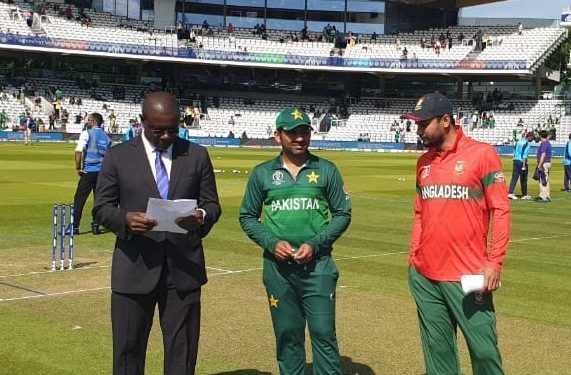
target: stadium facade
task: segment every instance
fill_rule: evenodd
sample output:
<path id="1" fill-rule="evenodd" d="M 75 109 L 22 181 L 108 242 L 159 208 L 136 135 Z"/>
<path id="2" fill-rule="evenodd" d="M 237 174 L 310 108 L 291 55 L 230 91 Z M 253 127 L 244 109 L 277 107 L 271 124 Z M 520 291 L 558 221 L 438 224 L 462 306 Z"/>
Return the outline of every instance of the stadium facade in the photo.
<path id="1" fill-rule="evenodd" d="M 265 26 L 269 29 L 299 31 L 306 27 L 311 31 L 320 31 L 327 25 L 335 26 L 338 31 L 345 33 L 372 34 L 390 34 L 434 27 L 444 27 L 453 26 L 458 23 L 458 12 L 462 7 L 488 3 L 493 1 L 471 0 L 408 0 L 392 1 L 370 0 L 175 0 L 102 0 L 92 2 L 80 0 L 75 3 L 132 19 L 154 20 L 155 24 L 163 26 L 173 25 L 175 20 L 184 24 L 202 24 L 205 20 L 209 25 L 222 26 L 231 24 L 235 27 L 253 28 L 256 24 Z"/>

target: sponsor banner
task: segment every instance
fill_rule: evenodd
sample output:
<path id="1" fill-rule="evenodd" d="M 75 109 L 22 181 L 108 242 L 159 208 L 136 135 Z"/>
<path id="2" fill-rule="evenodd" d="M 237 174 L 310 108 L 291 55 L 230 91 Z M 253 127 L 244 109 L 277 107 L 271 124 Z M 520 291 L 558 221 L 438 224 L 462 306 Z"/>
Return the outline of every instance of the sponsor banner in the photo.
<path id="1" fill-rule="evenodd" d="M 35 47 L 56 48 L 72 50 L 91 51 L 113 54 L 123 54 L 169 56 L 194 59 L 247 62 L 252 63 L 309 66 L 323 66 L 357 68 L 404 69 L 437 69 L 452 70 L 456 69 L 475 70 L 522 70 L 528 69 L 526 60 L 504 60 L 490 61 L 468 60 L 459 61 L 455 60 L 427 59 L 416 60 L 408 59 L 358 58 L 291 55 L 287 54 L 267 53 L 253 53 L 242 51 L 224 51 L 204 49 L 169 47 L 163 47 L 155 45 L 139 45 L 101 42 L 37 37 L 0 33 L 0 43 Z"/>
<path id="2" fill-rule="evenodd" d="M 405 143 L 378 142 L 358 142 L 357 147 L 360 150 L 404 150 L 405 146 Z"/>
<path id="3" fill-rule="evenodd" d="M 191 142 L 205 146 L 226 147 L 238 147 L 240 144 L 240 139 L 234 138 L 221 138 L 199 137 L 188 137 Z"/>
<path id="4" fill-rule="evenodd" d="M 36 141 L 41 141 L 52 142 L 63 141 L 63 133 L 32 133 L 32 139 Z M 5 141 L 24 141 L 24 133 L 20 131 L 16 132 L 10 131 L 0 131 L 0 140 Z"/>

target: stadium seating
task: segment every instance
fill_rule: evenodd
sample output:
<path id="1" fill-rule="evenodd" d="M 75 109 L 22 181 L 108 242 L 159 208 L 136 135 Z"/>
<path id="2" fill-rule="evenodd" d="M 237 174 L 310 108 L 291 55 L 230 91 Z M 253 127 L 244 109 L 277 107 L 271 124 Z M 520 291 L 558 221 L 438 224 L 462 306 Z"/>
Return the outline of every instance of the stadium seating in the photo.
<path id="1" fill-rule="evenodd" d="M 521 35 L 516 27 L 498 26 L 482 28 L 471 26 L 458 26 L 445 29 L 431 29 L 393 35 L 378 35 L 374 41 L 370 35 L 359 36 L 355 45 L 349 44 L 345 51 L 339 52 L 331 42 L 309 41 L 292 42 L 288 37 L 292 32 L 280 30 L 268 30 L 266 39 L 253 34 L 253 29 L 236 28 L 232 35 L 225 29 L 218 29 L 209 36 L 198 36 L 193 49 L 187 51 L 172 33 L 154 29 L 151 23 L 140 21 L 129 21 L 117 16 L 88 9 L 86 13 L 92 18 L 92 26 L 86 27 L 74 19 L 68 20 L 51 6 L 46 7 L 45 15 L 37 16 L 40 21 L 33 31 L 26 25 L 24 14 L 30 9 L 30 5 L 22 0 L 16 0 L 14 5 L 0 4 L 0 33 L 13 33 L 44 36 L 61 48 L 88 50 L 102 52 L 170 56 L 186 56 L 209 60 L 225 60 L 261 63 L 288 64 L 318 66 L 323 65 L 362 68 L 409 69 L 454 69 L 525 70 L 534 71 L 554 49 L 561 45 L 568 32 L 561 28 L 539 28 L 525 29 Z M 424 37 L 427 41 L 449 33 L 453 42 L 451 49 L 443 48 L 437 55 L 433 48 L 422 48 L 420 41 Z M 482 51 L 474 49 L 477 44 L 473 39 L 478 32 L 483 33 L 487 48 Z M 318 33 L 310 33 L 312 40 L 317 40 Z M 405 47 L 408 52 L 406 59 L 402 56 Z M 77 15 L 79 10 L 73 6 L 73 14 Z M 459 41 L 460 34 L 464 34 L 464 39 Z"/>

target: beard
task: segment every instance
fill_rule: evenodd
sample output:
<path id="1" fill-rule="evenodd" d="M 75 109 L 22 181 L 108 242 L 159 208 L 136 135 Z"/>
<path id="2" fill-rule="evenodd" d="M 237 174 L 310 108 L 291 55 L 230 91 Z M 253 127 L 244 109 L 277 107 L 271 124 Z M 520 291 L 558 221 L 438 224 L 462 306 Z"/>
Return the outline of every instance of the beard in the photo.
<path id="1" fill-rule="evenodd" d="M 438 148 L 443 144 L 444 140 L 444 136 L 440 134 L 441 135 L 436 135 L 432 137 L 428 138 L 422 138 L 423 146 L 430 148 Z"/>

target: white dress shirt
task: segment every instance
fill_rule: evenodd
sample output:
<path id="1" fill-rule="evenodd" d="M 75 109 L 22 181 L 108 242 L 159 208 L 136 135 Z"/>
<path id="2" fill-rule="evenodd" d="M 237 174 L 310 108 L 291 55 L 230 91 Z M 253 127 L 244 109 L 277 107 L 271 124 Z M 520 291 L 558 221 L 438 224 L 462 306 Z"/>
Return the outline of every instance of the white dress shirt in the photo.
<path id="1" fill-rule="evenodd" d="M 156 147 L 151 144 L 149 140 L 145 137 L 144 130 L 141 135 L 146 155 L 155 180 L 156 182 L 156 170 L 155 166 L 156 154 Z M 167 149 L 162 151 L 161 158 L 164 164 L 170 183 L 172 164 L 172 155 L 173 145 L 171 144 Z M 203 213 L 203 223 L 206 217 L 206 211 L 201 208 L 196 208 Z"/>

